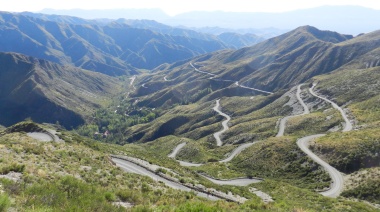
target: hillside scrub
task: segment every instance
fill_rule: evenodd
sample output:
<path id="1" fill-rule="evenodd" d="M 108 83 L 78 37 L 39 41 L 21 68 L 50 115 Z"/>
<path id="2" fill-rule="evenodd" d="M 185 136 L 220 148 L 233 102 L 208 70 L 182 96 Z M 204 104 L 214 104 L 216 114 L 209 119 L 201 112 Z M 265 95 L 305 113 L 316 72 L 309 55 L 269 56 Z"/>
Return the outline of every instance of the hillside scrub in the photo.
<path id="1" fill-rule="evenodd" d="M 329 130 L 333 130 L 337 131 L 342 128 L 341 123 L 343 120 L 340 114 L 337 110 L 333 109 L 329 109 L 322 112 L 316 112 L 309 114 L 301 116 L 293 117 L 287 121 L 285 130 L 285 134 L 288 134 L 294 136 L 301 137 L 309 135 L 328 132 Z"/>
<path id="2" fill-rule="evenodd" d="M 322 189 L 329 186 L 330 182 L 330 178 L 324 170 L 310 159 L 300 150 L 296 144 L 296 139 L 293 137 L 280 137 L 278 138 L 270 138 L 257 143 L 248 148 L 232 160 L 230 168 L 239 172 L 245 173 L 248 176 L 258 177 L 268 179 L 274 179 L 283 181 L 303 188 L 312 189 Z"/>
<path id="3" fill-rule="evenodd" d="M 378 129 L 364 129 L 359 131 L 354 131 L 343 133 L 332 133 L 317 139 L 315 141 L 311 146 L 311 150 L 317 154 L 322 156 L 326 161 L 328 163 L 342 172 L 349 173 L 356 171 L 362 168 L 376 167 L 380 167 L 380 157 L 379 153 L 380 145 L 380 134 Z"/>

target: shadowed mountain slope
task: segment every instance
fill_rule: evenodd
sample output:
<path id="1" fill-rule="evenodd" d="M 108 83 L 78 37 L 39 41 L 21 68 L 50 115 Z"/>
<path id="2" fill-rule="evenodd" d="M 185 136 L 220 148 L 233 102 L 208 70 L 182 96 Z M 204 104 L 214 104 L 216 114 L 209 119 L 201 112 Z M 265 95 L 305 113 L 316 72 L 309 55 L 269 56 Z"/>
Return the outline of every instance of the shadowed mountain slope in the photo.
<path id="1" fill-rule="evenodd" d="M 68 66 L 62 66 L 45 60 L 41 60 L 19 54 L 11 53 L 0 53 L 0 63 L 2 64 L 0 68 L 0 124 L 8 126 L 23 120 L 29 117 L 38 122 L 48 122 L 53 123 L 58 122 L 68 128 L 77 126 L 84 123 L 84 121 L 94 110 L 102 105 L 105 106 L 112 96 L 121 90 L 121 83 L 117 80 L 108 76 Z"/>

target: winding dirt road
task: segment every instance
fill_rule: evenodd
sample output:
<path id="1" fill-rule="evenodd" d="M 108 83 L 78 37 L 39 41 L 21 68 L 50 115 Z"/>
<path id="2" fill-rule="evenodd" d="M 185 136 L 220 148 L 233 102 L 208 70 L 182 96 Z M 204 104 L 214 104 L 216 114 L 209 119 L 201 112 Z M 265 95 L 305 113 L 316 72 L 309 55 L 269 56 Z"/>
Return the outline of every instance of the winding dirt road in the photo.
<path id="1" fill-rule="evenodd" d="M 303 113 L 301 114 L 294 115 L 285 117 L 280 120 L 279 129 L 278 133 L 277 133 L 276 137 L 280 137 L 284 135 L 285 128 L 286 126 L 286 122 L 291 118 L 303 115 L 309 114 L 310 112 L 308 108 L 300 96 L 301 90 L 301 86 L 304 84 L 301 84 L 297 86 L 296 99 L 297 97 L 298 102 L 302 105 L 303 109 Z"/>
<path id="2" fill-rule="evenodd" d="M 236 85 L 239 87 L 252 90 L 268 94 L 272 94 L 274 93 L 270 92 L 254 88 L 241 85 L 240 85 L 238 81 L 236 81 L 235 84 Z"/>
<path id="3" fill-rule="evenodd" d="M 268 94 L 272 94 L 274 93 L 270 92 L 254 88 L 246 86 L 240 85 L 238 81 L 231 80 L 219 79 L 214 79 L 217 75 L 215 74 L 203 71 L 200 70 L 196 68 L 195 67 L 191 62 L 190 65 L 196 72 L 197 72 L 209 75 L 212 76 L 208 79 L 212 79 L 220 81 L 231 82 L 235 82 L 235 85 L 239 87 L 247 89 L 256 91 Z"/>
<path id="4" fill-rule="evenodd" d="M 33 138 L 42 142 L 52 142 L 50 141 L 59 142 L 65 142 L 57 136 L 57 131 L 49 129 L 45 129 L 45 132 L 31 132 L 27 133 L 27 137 L 28 136 L 32 138 Z"/>
<path id="5" fill-rule="evenodd" d="M 245 149 L 251 146 L 255 143 L 257 142 L 252 142 L 254 143 L 248 143 L 240 145 L 240 146 L 233 150 L 231 154 L 227 158 L 220 161 L 218 162 L 222 163 L 225 163 L 230 161 L 236 156 L 239 154 Z"/>
<path id="6" fill-rule="evenodd" d="M 217 146 L 222 146 L 223 144 L 221 140 L 220 136 L 229 129 L 228 124 L 228 123 L 231 119 L 232 118 L 228 115 L 224 113 L 219 109 L 220 107 L 220 99 L 218 99 L 217 101 L 216 99 L 216 104 L 213 109 L 215 111 L 220 115 L 225 117 L 227 119 L 222 122 L 223 129 L 220 131 L 213 134 L 213 135 L 217 142 Z"/>
<path id="7" fill-rule="evenodd" d="M 300 104 L 302 105 L 303 109 L 304 112 L 300 115 L 303 115 L 310 114 L 310 110 L 309 109 L 302 99 L 300 95 L 301 93 L 301 86 L 304 84 L 301 84 L 297 86 L 297 88 L 296 97 Z"/>
<path id="8" fill-rule="evenodd" d="M 251 178 L 253 179 L 245 178 L 238 179 L 226 180 L 220 180 L 212 178 L 209 177 L 201 174 L 199 174 L 203 177 L 216 184 L 220 185 L 224 185 L 241 186 L 246 186 L 253 183 L 258 183 L 263 181 L 259 179 L 257 179 Z"/>
<path id="9" fill-rule="evenodd" d="M 298 147 L 314 161 L 323 167 L 329 174 L 332 180 L 331 188 L 326 191 L 320 193 L 325 196 L 331 197 L 335 197 L 339 196 L 343 188 L 344 181 L 341 173 L 333 167 L 329 165 L 329 164 L 325 162 L 311 151 L 308 147 L 311 140 L 324 136 L 326 134 L 315 134 L 317 135 L 312 135 L 301 138 L 297 140 Z M 278 135 L 277 133 L 276 137 L 283 136 L 286 125 L 287 119 L 298 116 L 305 115 L 310 113 L 309 109 L 300 96 L 302 84 L 297 87 L 296 97 L 303 108 L 303 113 L 301 114 L 290 116 L 284 117 L 280 122 Z M 312 84 L 314 85 L 309 89 L 310 94 L 327 102 L 333 105 L 332 106 L 340 111 L 343 117 L 346 122 L 346 125 L 343 132 L 352 130 L 352 126 L 345 114 L 343 110 L 337 105 L 330 100 L 326 98 L 318 96 L 313 92 L 313 88 L 314 88 L 316 84 Z"/>
<path id="10" fill-rule="evenodd" d="M 117 158 L 112 158 L 112 161 L 115 162 L 118 167 L 127 172 L 134 173 L 147 176 L 151 178 L 156 181 L 160 181 L 165 183 L 168 186 L 175 189 L 186 191 L 191 191 L 193 190 L 179 183 L 168 180 L 138 165 L 128 161 Z M 197 191 L 194 191 L 198 194 L 196 195 L 212 200 L 219 200 L 220 198 L 201 192 Z"/>
<path id="11" fill-rule="evenodd" d="M 175 147 L 175 148 L 172 152 L 172 153 L 167 156 L 170 158 L 175 158 L 178 153 L 186 144 L 186 142 L 184 142 L 180 144 Z"/>
<path id="12" fill-rule="evenodd" d="M 231 153 L 227 158 L 220 161 L 218 162 L 222 163 L 225 163 L 230 161 L 239 154 L 245 149 L 251 146 L 257 142 L 253 142 L 253 143 L 242 144 L 231 152 Z M 186 142 L 183 142 L 175 147 L 172 152 L 167 156 L 174 159 L 178 153 L 186 144 Z M 195 163 L 193 163 L 177 160 L 180 164 L 181 166 L 192 167 L 197 167 L 205 164 Z"/>
<path id="13" fill-rule="evenodd" d="M 49 134 L 38 132 L 29 132 L 31 133 L 27 133 L 27 137 L 28 136 L 39 141 L 44 142 L 49 142 L 53 141 L 53 139 Z"/>
<path id="14" fill-rule="evenodd" d="M 324 97 L 317 95 L 313 90 L 317 83 L 313 83 L 313 85 L 309 90 L 309 91 L 312 95 L 325 101 L 329 103 L 336 109 L 340 112 L 345 122 L 345 125 L 342 131 L 345 132 L 351 131 L 353 128 L 353 127 L 347 116 L 341 107 L 340 108 L 337 104 L 330 100 Z"/>
<path id="15" fill-rule="evenodd" d="M 192 68 L 194 68 L 195 71 L 200 73 L 209 75 L 212 77 L 209 79 L 214 79 L 212 78 L 216 77 L 216 74 L 211 73 L 199 70 L 200 69 L 195 68 L 195 67 L 191 62 L 190 64 Z"/>
<path id="16" fill-rule="evenodd" d="M 326 135 L 324 134 L 316 134 L 318 135 L 313 135 L 304 137 L 299 139 L 297 142 L 298 147 L 305 153 L 314 161 L 322 166 L 329 174 L 332 180 L 332 183 L 330 189 L 326 191 L 319 193 L 325 196 L 332 197 L 338 197 L 343 189 L 343 186 L 344 182 L 342 174 L 337 170 L 324 161 L 312 152 L 308 147 L 311 140 L 324 136 Z"/>
<path id="17" fill-rule="evenodd" d="M 223 133 L 229 129 L 228 124 L 228 123 L 231 119 L 231 117 L 221 111 L 220 110 L 220 99 L 216 100 L 216 104 L 213 109 L 215 111 L 220 115 L 224 116 L 227 119 L 222 122 L 223 129 L 222 130 L 218 132 L 213 134 L 217 142 L 217 146 L 221 146 L 223 144 L 220 137 Z M 225 163 L 231 161 L 235 156 L 239 154 L 245 149 L 257 142 L 253 142 L 253 143 L 242 144 L 231 152 L 231 153 L 227 158 L 220 161 L 218 162 Z M 175 147 L 172 152 L 167 156 L 174 159 L 178 153 L 186 144 L 186 142 L 183 142 Z M 182 166 L 193 167 L 197 167 L 205 164 L 195 163 L 193 163 L 177 160 L 180 164 Z"/>

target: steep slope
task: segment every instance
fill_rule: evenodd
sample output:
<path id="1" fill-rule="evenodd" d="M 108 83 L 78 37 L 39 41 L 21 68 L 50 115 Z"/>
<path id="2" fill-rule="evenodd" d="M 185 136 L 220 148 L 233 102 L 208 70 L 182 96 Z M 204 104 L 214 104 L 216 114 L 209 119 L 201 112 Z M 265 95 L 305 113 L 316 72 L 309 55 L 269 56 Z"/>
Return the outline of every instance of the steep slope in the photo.
<path id="1" fill-rule="evenodd" d="M 296 29 L 290 32 L 274 38 L 262 42 L 251 47 L 243 48 L 236 51 L 221 51 L 194 58 L 191 62 L 198 65 L 197 67 L 206 72 L 217 75 L 213 79 L 220 79 L 236 81 L 244 85 L 268 91 L 275 91 L 283 89 L 287 89 L 305 81 L 316 75 L 327 73 L 353 62 L 366 54 L 372 54 L 374 59 L 363 64 L 378 64 L 378 60 L 375 60 L 376 52 L 371 52 L 380 46 L 379 41 L 379 33 L 375 32 L 360 36 L 352 39 L 352 36 L 338 34 L 334 32 L 322 31 L 309 26 L 305 26 Z M 164 70 L 168 76 L 173 75 L 179 76 L 178 70 L 190 70 L 188 63 L 182 64 L 177 63 L 167 67 L 162 67 L 157 70 Z"/>
<path id="2" fill-rule="evenodd" d="M 330 72 L 353 61 L 362 55 L 376 48 L 377 44 L 371 45 L 372 41 L 366 42 L 355 42 L 352 36 L 344 35 L 328 31 L 321 31 L 311 26 L 304 26 L 282 35 L 262 42 L 253 46 L 235 50 L 224 50 L 199 56 L 191 59 L 185 60 L 168 65 L 166 64 L 155 68 L 156 74 L 142 76 L 140 80 L 146 87 L 139 87 L 132 96 L 138 98 L 140 106 L 158 107 L 164 105 L 202 100 L 209 100 L 224 96 L 244 96 L 261 94 L 266 95 L 278 91 L 282 92 L 303 82 L 317 75 Z M 345 40 L 353 39 L 353 45 L 345 45 Z"/>
<path id="3" fill-rule="evenodd" d="M 107 103 L 113 95 L 120 91 L 121 86 L 121 82 L 113 78 L 100 74 L 68 66 L 61 66 L 57 64 L 43 60 L 40 60 L 19 54 L 11 53 L 0 53 L 0 63 L 2 64 L 0 68 L 0 124 L 5 125 L 10 125 L 23 120 L 29 117 L 38 122 L 47 122 L 54 123 L 58 122 L 68 128 L 74 127 L 84 123 L 85 118 L 95 109 Z"/>
<path id="4" fill-rule="evenodd" d="M 69 64 L 86 69 L 104 73 L 112 76 L 116 76 L 126 74 L 132 75 L 137 74 L 136 68 L 153 68 L 163 63 L 170 63 L 180 60 L 193 57 L 197 55 L 226 48 L 225 44 L 217 39 L 211 39 L 197 38 L 186 36 L 163 34 L 146 29 L 139 29 L 131 27 L 124 23 L 111 22 L 106 24 L 95 24 L 94 21 L 79 20 L 74 18 L 54 16 L 53 18 L 47 18 L 41 15 L 41 19 L 34 17 L 10 13 L 0 12 L 0 51 L 7 52 L 15 52 L 24 54 L 43 59 L 50 60 L 62 64 Z M 151 61 L 153 57 L 155 60 Z"/>

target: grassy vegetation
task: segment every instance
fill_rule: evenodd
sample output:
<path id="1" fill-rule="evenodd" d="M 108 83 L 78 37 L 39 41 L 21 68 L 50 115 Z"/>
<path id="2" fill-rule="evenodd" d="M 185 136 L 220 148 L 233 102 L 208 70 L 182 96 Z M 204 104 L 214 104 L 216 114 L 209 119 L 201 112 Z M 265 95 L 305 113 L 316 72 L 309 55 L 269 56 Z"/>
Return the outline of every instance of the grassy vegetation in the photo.
<path id="1" fill-rule="evenodd" d="M 349 106 L 350 111 L 352 112 L 356 120 L 362 125 L 364 124 L 365 127 L 370 127 L 367 125 L 375 125 L 379 123 L 380 117 L 380 95 L 371 98 L 367 100 L 357 103 L 355 103 Z"/>
<path id="2" fill-rule="evenodd" d="M 267 204 L 262 203 L 260 199 L 248 191 L 248 187 L 222 186 L 215 185 L 199 176 L 194 172 L 210 170 L 223 171 L 230 170 L 229 175 L 223 173 L 220 178 L 236 177 L 238 173 L 246 174 L 245 170 L 238 172 L 232 168 L 235 164 L 228 164 L 212 163 L 199 169 L 190 169 L 178 166 L 177 162 L 166 157 L 176 145 L 185 141 L 190 143 L 194 141 L 173 136 L 163 137 L 153 142 L 142 144 L 129 144 L 123 147 L 115 145 L 98 143 L 73 133 L 63 131 L 61 137 L 67 143 L 42 143 L 28 137 L 23 133 L 7 133 L 0 137 L 0 167 L 8 167 L 19 163 L 26 167 L 22 170 L 14 170 L 22 172 L 22 179 L 17 182 L 1 179 L 0 184 L 5 192 L 0 197 L 0 205 L 9 208 L 19 210 L 90 211 L 112 211 L 125 210 L 112 205 L 118 201 L 132 203 L 131 211 L 249 211 L 253 210 L 268 211 L 289 211 L 299 208 L 315 211 L 320 210 L 322 206 L 315 203 L 315 199 L 320 199 L 320 202 L 327 201 L 332 210 L 338 209 L 337 203 L 344 208 L 350 206 L 352 210 L 363 209 L 363 211 L 370 210 L 370 206 L 339 200 L 331 200 L 311 192 L 276 181 L 268 181 L 254 185 L 271 194 L 277 200 L 273 203 Z M 182 192 L 170 189 L 160 183 L 139 175 L 126 173 L 112 165 L 107 158 L 107 153 L 124 154 L 135 156 L 145 159 L 152 163 L 163 165 L 176 171 L 184 182 L 199 183 L 226 192 L 230 191 L 250 199 L 246 203 L 239 205 L 223 201 L 212 202 L 196 197 L 194 193 Z M 235 147 L 231 146 L 218 150 L 214 150 L 213 154 L 222 155 Z"/>
<path id="3" fill-rule="evenodd" d="M 42 143 L 28 137 L 23 133 L 8 133 L 0 137 L 0 168 L 16 166 L 12 164 L 22 164 L 24 168 L 11 170 L 23 173 L 20 181 L 15 182 L 3 179 L 0 180 L 0 184 L 6 194 L 1 194 L 0 203 L 1 207 L 6 208 L 10 207 L 17 210 L 37 210 L 42 211 L 46 210 L 63 211 L 116 211 L 121 210 L 111 204 L 116 201 L 130 202 L 134 206 L 133 211 L 140 211 L 144 208 L 148 210 L 172 210 L 178 207 L 187 208 L 186 204 L 191 203 L 202 205 L 206 203 L 211 208 L 233 208 L 238 209 L 238 205 L 231 203 L 214 203 L 197 198 L 193 193 L 183 192 L 170 189 L 160 183 L 139 175 L 126 173 L 111 164 L 105 151 L 109 150 L 108 145 L 101 144 L 68 132 L 62 132 L 62 137 L 67 143 Z M 40 151 L 30 151 L 30 149 L 40 149 Z"/>
<path id="4" fill-rule="evenodd" d="M 343 69 L 332 73 L 328 75 L 319 76 L 315 78 L 319 83 L 317 88 L 320 92 L 329 96 L 333 96 L 336 103 L 340 105 L 351 103 L 347 106 L 351 112 L 354 119 L 358 121 L 358 125 L 362 127 L 371 127 L 372 125 L 377 126 L 380 119 L 379 99 L 380 85 L 378 82 L 380 75 L 380 67 L 373 67 L 375 68 L 361 69 Z"/>
<path id="5" fill-rule="evenodd" d="M 339 105 L 345 104 L 348 102 L 359 102 L 367 100 L 375 96 L 377 96 L 380 90 L 380 84 L 377 82 L 380 77 L 380 70 L 379 66 L 374 68 L 364 69 L 342 69 L 327 75 L 322 75 L 314 78 L 319 81 L 319 82 L 316 88 L 320 92 L 329 96 L 333 96 L 335 97 L 334 101 Z"/>
<path id="6" fill-rule="evenodd" d="M 342 194 L 342 196 L 364 200 L 374 203 L 380 204 L 380 177 L 380 167 L 375 167 L 377 168 L 372 168 L 362 169 L 349 175 L 346 181 L 346 190 Z"/>
<path id="7" fill-rule="evenodd" d="M 378 211 L 375 209 L 370 207 L 369 208 L 367 204 L 349 201 L 342 198 L 327 198 L 317 193 L 296 187 L 283 182 L 271 180 L 266 180 L 266 181 L 256 184 L 253 186 L 259 189 L 270 194 L 274 198 L 275 202 L 270 204 L 271 210 L 276 211 L 276 209 L 281 209 L 278 211 L 353 211 L 351 212 L 360 211 Z"/>
<path id="8" fill-rule="evenodd" d="M 10 207 L 11 203 L 11 202 L 7 194 L 0 194 L 0 212 L 3 212 L 8 211 L 6 210 Z"/>
<path id="9" fill-rule="evenodd" d="M 342 172 L 350 173 L 358 170 L 362 168 L 375 167 L 380 167 L 380 157 L 379 153 L 380 145 L 380 133 L 378 129 L 362 129 L 364 130 L 341 133 L 332 133 L 320 138 L 316 139 L 315 143 L 311 147 L 312 150 L 323 157 L 327 162 Z"/>
<path id="10" fill-rule="evenodd" d="M 249 143 L 255 141 L 260 140 L 271 137 L 276 135 L 278 129 L 276 129 L 276 124 L 279 118 L 280 117 L 272 117 L 270 118 L 266 118 L 238 123 L 241 119 L 238 119 L 232 123 L 234 124 L 223 136 L 224 140 L 225 138 L 225 143 Z"/>
<path id="11" fill-rule="evenodd" d="M 380 180 L 378 179 L 371 179 L 369 180 L 364 182 L 354 189 L 350 189 L 343 192 L 341 196 L 347 197 L 351 197 L 359 199 L 364 200 L 378 204 L 380 204 Z"/>
<path id="12" fill-rule="evenodd" d="M 280 137 L 278 138 L 270 138 L 254 145 L 246 149 L 242 153 L 232 160 L 232 164 L 229 168 L 239 172 L 244 173 L 249 176 L 259 177 L 267 179 L 272 179 L 281 180 L 300 187 L 310 189 L 322 189 L 330 185 L 330 179 L 327 173 L 303 153 L 296 145 L 296 138 L 292 137 Z"/>
<path id="13" fill-rule="evenodd" d="M 314 112 L 310 114 L 301 116 L 294 117 L 288 120 L 286 124 L 285 133 L 286 134 L 294 136 L 301 137 L 314 134 L 325 133 L 334 128 L 334 130 L 339 131 L 342 127 L 341 122 L 343 122 L 343 119 L 341 115 L 337 110 L 333 109 L 329 109 L 322 112 Z"/>
<path id="14" fill-rule="evenodd" d="M 246 173 L 237 171 L 237 170 L 230 167 L 233 166 L 229 163 L 224 163 L 215 162 L 211 163 L 208 163 L 199 167 L 192 167 L 191 169 L 199 173 L 204 173 L 217 179 L 232 179 L 240 177 L 247 177 Z"/>

